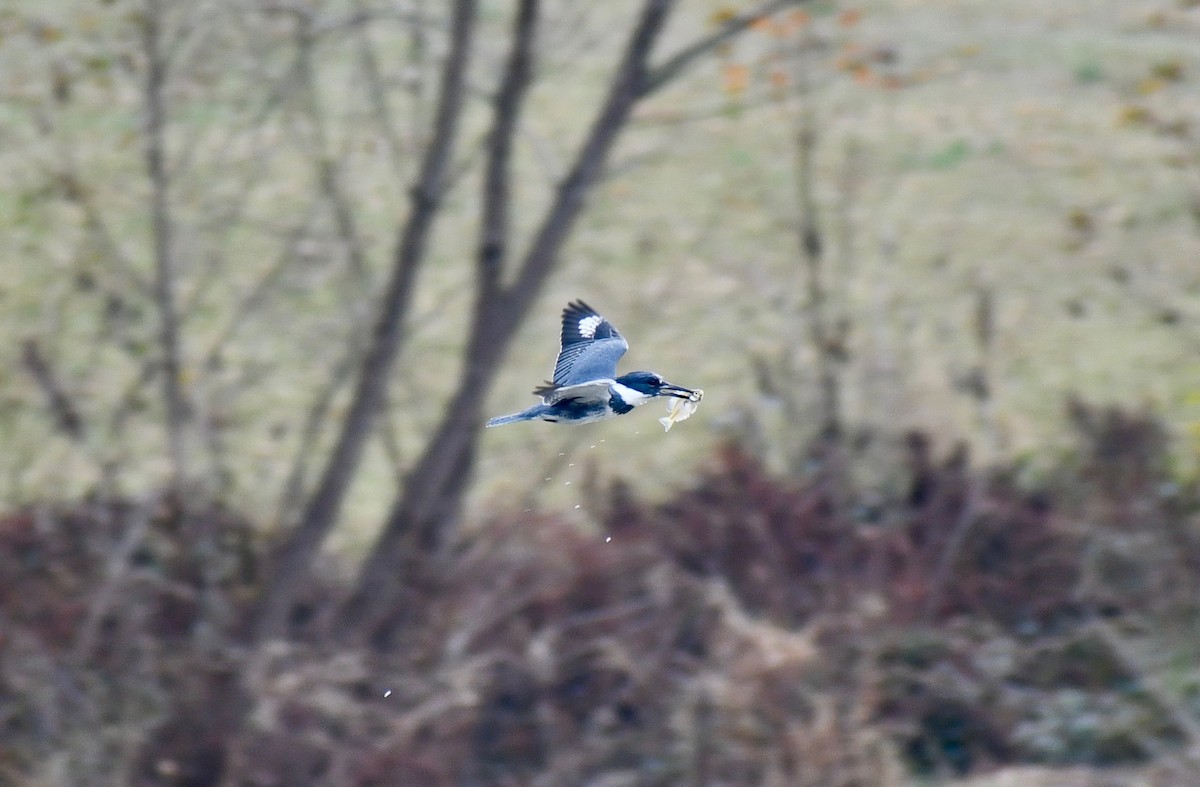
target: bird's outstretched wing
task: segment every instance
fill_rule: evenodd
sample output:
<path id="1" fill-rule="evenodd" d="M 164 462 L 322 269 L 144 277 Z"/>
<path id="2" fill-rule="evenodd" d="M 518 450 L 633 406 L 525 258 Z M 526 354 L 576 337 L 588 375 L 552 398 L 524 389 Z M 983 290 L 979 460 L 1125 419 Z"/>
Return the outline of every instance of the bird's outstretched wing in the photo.
<path id="1" fill-rule="evenodd" d="M 564 387 L 600 379 L 610 379 L 615 377 L 617 364 L 628 348 L 627 342 L 610 322 L 581 300 L 577 300 L 568 304 L 563 311 L 560 350 L 553 374 L 553 386 Z"/>
<path id="2" fill-rule="evenodd" d="M 542 398 L 543 404 L 551 406 L 560 402 L 573 399 L 582 402 L 589 402 L 606 401 L 611 397 L 610 388 L 615 382 L 612 378 L 602 378 L 566 386 L 558 386 L 549 382 L 535 389 L 534 393 Z"/>

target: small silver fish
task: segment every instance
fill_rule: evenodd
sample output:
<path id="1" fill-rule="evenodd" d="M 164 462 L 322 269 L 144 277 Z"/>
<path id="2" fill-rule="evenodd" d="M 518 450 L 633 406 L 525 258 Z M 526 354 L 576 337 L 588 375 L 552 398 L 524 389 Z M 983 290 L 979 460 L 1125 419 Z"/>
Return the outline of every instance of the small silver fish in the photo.
<path id="1" fill-rule="evenodd" d="M 671 398 L 667 403 L 668 415 L 657 419 L 664 427 L 664 431 L 669 431 L 672 425 L 678 421 L 687 420 L 698 408 L 699 404 L 703 397 L 703 389 L 695 389 L 687 399 L 679 398 Z"/>

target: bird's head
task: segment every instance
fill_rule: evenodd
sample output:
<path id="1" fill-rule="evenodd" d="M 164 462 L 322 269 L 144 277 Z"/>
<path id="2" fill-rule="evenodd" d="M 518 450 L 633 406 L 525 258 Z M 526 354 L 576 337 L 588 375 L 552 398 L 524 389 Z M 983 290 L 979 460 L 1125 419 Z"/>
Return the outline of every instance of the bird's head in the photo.
<path id="1" fill-rule="evenodd" d="M 691 398 L 694 392 L 690 389 L 669 383 L 659 375 L 648 371 L 635 371 L 615 378 L 615 382 L 641 395 L 640 401 L 629 401 L 628 404 L 639 404 L 659 396 L 671 396 L 681 398 Z M 628 401 L 630 397 L 623 397 Z"/>

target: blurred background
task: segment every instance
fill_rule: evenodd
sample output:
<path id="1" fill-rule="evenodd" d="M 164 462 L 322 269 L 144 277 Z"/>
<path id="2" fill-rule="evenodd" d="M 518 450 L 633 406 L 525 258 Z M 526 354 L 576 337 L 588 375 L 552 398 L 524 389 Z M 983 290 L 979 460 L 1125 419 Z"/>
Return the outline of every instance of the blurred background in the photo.
<path id="1" fill-rule="evenodd" d="M 872 1 L 204 0 L 13 1 L 0 10 L 0 230 L 6 250 L 0 294 L 0 785 L 1186 785 L 1200 783 L 1200 388 L 1200 4 L 1190 0 L 876 0 Z M 621 370 L 649 369 L 706 394 L 697 415 L 663 433 L 656 403 L 612 421 L 571 428 L 531 422 L 483 432 L 486 417 L 525 408 L 554 363 L 562 306 L 578 297 L 602 311 L 631 343 Z"/>

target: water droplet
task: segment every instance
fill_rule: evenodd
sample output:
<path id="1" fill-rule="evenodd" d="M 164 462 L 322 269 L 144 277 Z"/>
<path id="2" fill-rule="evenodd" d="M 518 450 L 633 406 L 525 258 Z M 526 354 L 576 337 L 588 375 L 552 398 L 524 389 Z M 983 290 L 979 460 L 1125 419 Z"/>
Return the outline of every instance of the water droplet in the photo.
<path id="1" fill-rule="evenodd" d="M 596 446 L 597 445 L 593 444 L 589 446 L 592 449 L 596 448 Z"/>
<path id="2" fill-rule="evenodd" d="M 565 456 L 565 452 L 560 452 L 559 451 L 558 456 L 562 457 Z"/>
<path id="3" fill-rule="evenodd" d="M 574 467 L 575 465 L 575 463 L 569 463 L 568 467 Z"/>
<path id="4" fill-rule="evenodd" d="M 552 480 L 552 478 L 551 477 L 547 477 L 543 480 L 547 482 L 548 482 Z"/>
<path id="5" fill-rule="evenodd" d="M 564 482 L 564 485 L 571 485 L 572 482 L 568 480 L 569 481 Z"/>
<path id="6" fill-rule="evenodd" d="M 393 690 L 389 689 L 384 692 L 383 697 L 386 698 L 390 697 L 392 691 Z"/>
<path id="7" fill-rule="evenodd" d="M 574 507 L 575 510 L 579 510 L 581 507 L 581 505 L 580 504 L 576 504 Z"/>
<path id="8" fill-rule="evenodd" d="M 611 542 L 612 538 L 611 536 L 607 536 L 605 540 L 606 544 L 607 543 Z"/>

